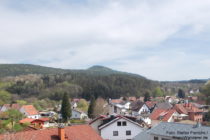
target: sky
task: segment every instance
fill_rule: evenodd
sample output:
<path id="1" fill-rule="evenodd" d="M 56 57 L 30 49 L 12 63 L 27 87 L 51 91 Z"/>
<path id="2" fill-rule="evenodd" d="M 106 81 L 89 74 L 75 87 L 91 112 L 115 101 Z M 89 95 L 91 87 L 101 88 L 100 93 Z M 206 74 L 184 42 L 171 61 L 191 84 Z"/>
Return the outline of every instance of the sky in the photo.
<path id="1" fill-rule="evenodd" d="M 22 64 L 33 64 L 58 68 L 73 69 L 85 69 L 95 65 L 102 65 L 116 70 L 139 74 L 153 80 L 166 81 L 210 78 L 210 0 L 20 0 L 0 0 L 0 63 L 5 64 L 15 63 Z"/>

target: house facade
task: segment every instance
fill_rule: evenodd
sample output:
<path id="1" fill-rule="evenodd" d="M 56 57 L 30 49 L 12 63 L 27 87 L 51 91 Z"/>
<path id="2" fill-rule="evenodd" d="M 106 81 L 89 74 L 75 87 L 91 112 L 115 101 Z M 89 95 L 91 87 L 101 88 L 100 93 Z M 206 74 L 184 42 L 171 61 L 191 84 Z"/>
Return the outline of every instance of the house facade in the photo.
<path id="1" fill-rule="evenodd" d="M 142 124 L 136 122 L 126 117 L 122 116 L 116 116 L 112 118 L 108 118 L 112 120 L 106 120 L 105 118 L 103 125 L 102 123 L 99 127 L 101 137 L 106 140 L 130 140 L 134 138 L 138 133 L 144 130 L 145 124 L 142 123 Z"/>
<path id="2" fill-rule="evenodd" d="M 87 114 L 81 111 L 75 110 L 77 109 L 72 109 L 72 114 L 71 119 L 83 119 L 88 118 Z"/>
<path id="3" fill-rule="evenodd" d="M 23 105 L 20 109 L 19 111 L 24 114 L 27 118 L 38 119 L 40 118 L 40 116 L 38 112 L 33 105 Z"/>

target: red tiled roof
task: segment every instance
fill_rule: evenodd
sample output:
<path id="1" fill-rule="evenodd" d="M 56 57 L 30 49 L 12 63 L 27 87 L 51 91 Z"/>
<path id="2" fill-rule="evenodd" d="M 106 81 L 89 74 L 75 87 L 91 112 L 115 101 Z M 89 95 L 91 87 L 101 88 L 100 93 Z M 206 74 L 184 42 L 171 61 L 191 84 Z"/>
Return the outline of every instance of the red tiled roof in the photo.
<path id="1" fill-rule="evenodd" d="M 159 117 L 161 113 L 166 112 L 164 111 L 168 111 L 164 109 L 155 109 L 150 115 L 150 119 L 153 120 L 158 120 Z"/>
<path id="2" fill-rule="evenodd" d="M 19 110 L 20 109 L 20 105 L 18 104 L 5 104 L 1 107 L 6 107 L 8 109 L 14 109 Z"/>
<path id="3" fill-rule="evenodd" d="M 118 104 L 124 101 L 120 99 L 113 99 L 112 98 L 111 103 L 116 103 Z"/>
<path id="4" fill-rule="evenodd" d="M 37 115 L 38 113 L 38 112 L 34 107 L 33 105 L 23 105 L 22 108 L 24 108 L 24 109 L 28 115 Z"/>
<path id="5" fill-rule="evenodd" d="M 160 120 L 160 117 L 162 117 L 161 121 L 162 120 L 163 121 L 168 121 L 171 117 L 176 111 L 177 110 L 171 109 L 172 110 L 159 109 L 155 109 L 150 116 L 150 119 L 153 120 Z"/>
<path id="6" fill-rule="evenodd" d="M 187 111 L 188 112 L 202 112 L 204 111 L 200 109 L 196 107 L 194 107 L 196 106 L 191 103 L 187 103 L 189 104 L 185 104 L 183 105 Z"/>
<path id="7" fill-rule="evenodd" d="M 162 121 L 168 121 L 171 117 L 176 111 L 177 110 L 172 109 L 170 110 L 169 110 L 163 118 Z"/>
<path id="8" fill-rule="evenodd" d="M 21 106 L 18 104 L 11 104 L 11 109 L 14 109 L 19 110 Z"/>
<path id="9" fill-rule="evenodd" d="M 178 113 L 183 114 L 188 114 L 187 110 L 184 108 L 182 104 L 176 104 L 174 107 L 174 108 Z"/>
<path id="10" fill-rule="evenodd" d="M 58 132 L 58 128 L 50 128 L 52 129 L 47 129 L 30 131 L 18 132 L 19 133 L 0 135 L 0 140 L 6 139 L 13 140 L 19 139 L 30 140 L 59 140 Z M 64 140 L 103 140 L 93 129 L 93 128 L 88 125 L 77 125 L 73 126 L 65 127 L 65 131 L 66 139 Z"/>
<path id="11" fill-rule="evenodd" d="M 23 124 L 24 123 L 30 123 L 34 120 L 36 119 L 26 118 L 25 118 L 23 119 L 18 122 Z"/>

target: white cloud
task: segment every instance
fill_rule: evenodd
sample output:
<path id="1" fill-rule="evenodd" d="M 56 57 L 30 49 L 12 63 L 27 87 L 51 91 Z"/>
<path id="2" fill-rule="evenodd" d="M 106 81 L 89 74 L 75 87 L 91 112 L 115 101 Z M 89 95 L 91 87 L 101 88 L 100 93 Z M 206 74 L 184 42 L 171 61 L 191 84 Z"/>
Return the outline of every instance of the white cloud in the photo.
<path id="1" fill-rule="evenodd" d="M 143 58 L 129 59 L 131 56 L 141 54 L 141 50 L 148 48 L 158 47 L 160 43 L 170 39 L 175 34 L 184 30 L 185 27 L 192 29 L 187 31 L 190 36 L 198 35 L 205 31 L 209 31 L 210 17 L 210 0 L 202 0 L 202 2 L 195 0 L 170 0 L 172 1 L 162 0 L 158 1 L 152 0 L 144 1 L 146 0 L 109 0 L 105 1 L 99 0 L 91 0 L 76 2 L 64 2 L 57 0 L 50 0 L 44 1 L 40 0 L 34 1 L 26 1 L 14 4 L 14 2 L 9 0 L 5 0 L 0 3 L 0 60 L 5 60 L 0 62 L 5 63 L 9 62 L 14 63 L 26 62 L 56 67 L 71 68 L 84 68 L 91 65 L 108 63 L 114 67 L 112 63 L 118 63 L 120 69 L 145 75 L 153 79 L 177 79 L 178 75 L 170 76 L 170 67 L 177 64 L 177 58 L 169 63 L 168 56 L 163 56 L 150 55 Z M 155 76 L 156 69 L 166 69 L 158 72 L 168 74 L 165 78 L 163 74 Z M 182 58 L 180 61 L 180 68 L 183 61 Z M 141 62 L 141 67 L 135 67 Z"/>

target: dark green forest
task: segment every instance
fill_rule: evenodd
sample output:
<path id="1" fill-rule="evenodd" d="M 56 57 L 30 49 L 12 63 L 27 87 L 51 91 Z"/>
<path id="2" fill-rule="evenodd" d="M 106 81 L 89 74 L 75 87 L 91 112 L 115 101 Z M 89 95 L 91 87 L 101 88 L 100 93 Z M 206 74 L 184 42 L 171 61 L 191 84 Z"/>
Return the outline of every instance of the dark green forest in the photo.
<path id="1" fill-rule="evenodd" d="M 108 98 L 118 98 L 122 96 L 142 96 L 147 91 L 152 91 L 157 85 L 158 87 L 158 82 L 152 81 L 143 77 L 139 75 L 122 72 L 116 71 L 105 67 L 99 66 L 94 66 L 86 70 L 69 70 L 57 69 L 46 67 L 31 65 L 15 64 L 13 65 L 0 65 L 1 79 L 2 90 L 4 90 L 16 96 L 15 97 L 21 99 L 35 97 L 39 99 L 43 99 L 47 98 L 51 100 L 55 100 L 57 101 L 61 100 L 64 93 L 67 93 L 71 98 L 78 97 L 89 99 L 93 95 L 95 98 L 100 97 L 107 99 Z"/>

